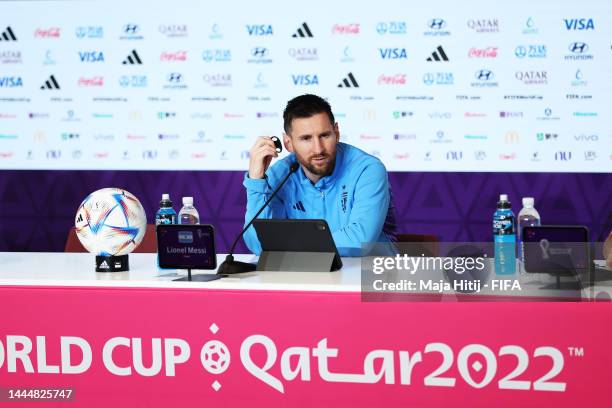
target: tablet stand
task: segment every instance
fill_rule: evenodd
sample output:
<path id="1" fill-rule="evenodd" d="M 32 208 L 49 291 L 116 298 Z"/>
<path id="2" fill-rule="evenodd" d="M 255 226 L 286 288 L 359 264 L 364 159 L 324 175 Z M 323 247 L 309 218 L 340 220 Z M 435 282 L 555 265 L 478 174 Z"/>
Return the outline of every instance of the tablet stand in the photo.
<path id="1" fill-rule="evenodd" d="M 219 279 L 224 276 L 216 274 L 202 274 L 192 275 L 191 270 L 192 269 L 187 269 L 188 273 L 187 277 L 183 277 L 172 280 L 175 281 L 186 281 L 201 282 L 205 282 Z"/>
<path id="2" fill-rule="evenodd" d="M 334 253 L 320 252 L 275 251 L 263 251 L 260 256 L 257 266 L 257 271 L 277 271 L 300 272 L 328 272 L 332 271 L 332 266 L 335 255 Z"/>

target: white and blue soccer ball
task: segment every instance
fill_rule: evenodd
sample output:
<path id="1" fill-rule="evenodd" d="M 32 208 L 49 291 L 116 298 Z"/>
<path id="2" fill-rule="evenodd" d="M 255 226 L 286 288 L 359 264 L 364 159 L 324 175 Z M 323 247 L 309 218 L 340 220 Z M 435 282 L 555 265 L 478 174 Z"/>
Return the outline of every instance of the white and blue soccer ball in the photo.
<path id="1" fill-rule="evenodd" d="M 132 194 L 125 190 L 117 188 L 105 188 L 96 191 L 87 196 L 80 205 L 76 214 L 75 223 L 77 237 L 88 252 L 102 256 L 118 256 L 130 253 L 143 241 L 147 222 L 145 211 L 138 199 Z"/>

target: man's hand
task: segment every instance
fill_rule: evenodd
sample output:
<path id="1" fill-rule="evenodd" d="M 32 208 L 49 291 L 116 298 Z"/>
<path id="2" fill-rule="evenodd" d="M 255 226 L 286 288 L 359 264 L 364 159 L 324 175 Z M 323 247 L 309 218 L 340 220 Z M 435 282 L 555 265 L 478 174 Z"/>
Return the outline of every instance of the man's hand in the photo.
<path id="1" fill-rule="evenodd" d="M 273 157 L 278 157 L 278 153 L 276 151 L 274 143 L 269 136 L 259 136 L 250 151 L 249 174 L 249 178 L 254 179 L 260 179 L 264 178 L 265 172 L 268 168 Z"/>

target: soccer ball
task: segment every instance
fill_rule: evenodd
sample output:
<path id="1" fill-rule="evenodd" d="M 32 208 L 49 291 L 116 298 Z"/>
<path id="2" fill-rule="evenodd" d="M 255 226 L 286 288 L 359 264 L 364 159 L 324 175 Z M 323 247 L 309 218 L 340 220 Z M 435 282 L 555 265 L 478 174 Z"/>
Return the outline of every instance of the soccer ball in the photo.
<path id="1" fill-rule="evenodd" d="M 137 198 L 127 191 L 117 188 L 105 188 L 96 191 L 87 196 L 80 205 L 76 214 L 75 223 L 77 237 L 88 252 L 101 256 L 118 256 L 130 253 L 140 244 L 144 237 L 147 221 L 145 211 Z"/>
<path id="2" fill-rule="evenodd" d="M 212 374 L 220 374 L 226 371 L 230 363 L 230 354 L 226 345 L 218 340 L 210 340 L 202 348 L 200 357 L 203 367 Z"/>

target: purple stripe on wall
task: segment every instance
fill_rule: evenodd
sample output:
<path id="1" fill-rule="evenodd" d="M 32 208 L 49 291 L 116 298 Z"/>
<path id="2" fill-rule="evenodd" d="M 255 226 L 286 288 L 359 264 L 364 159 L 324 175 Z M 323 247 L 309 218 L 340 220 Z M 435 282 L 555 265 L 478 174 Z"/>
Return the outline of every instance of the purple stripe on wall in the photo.
<path id="1" fill-rule="evenodd" d="M 203 222 L 212 224 L 216 227 L 218 252 L 226 252 L 242 226 L 245 206 L 245 194 L 242 185 L 243 172 L 229 171 L 186 172 L 154 171 L 0 171 L 0 251 L 63 251 L 67 233 L 74 222 L 74 215 L 81 201 L 92 191 L 106 187 L 118 187 L 126 189 L 138 197 L 146 211 L 149 223 L 152 223 L 162 193 L 169 193 L 178 212 L 182 196 L 192 195 Z M 491 218 L 499 193 L 507 193 L 517 214 L 522 196 L 534 196 L 536 206 L 545 224 L 588 225 L 592 240 L 603 240 L 612 227 L 612 174 L 554 173 L 415 173 L 397 172 L 390 175 L 397 213 L 398 233 L 425 233 L 434 234 L 444 241 L 489 241 L 491 237 Z M 246 252 L 246 248 L 241 241 L 236 252 Z"/>

